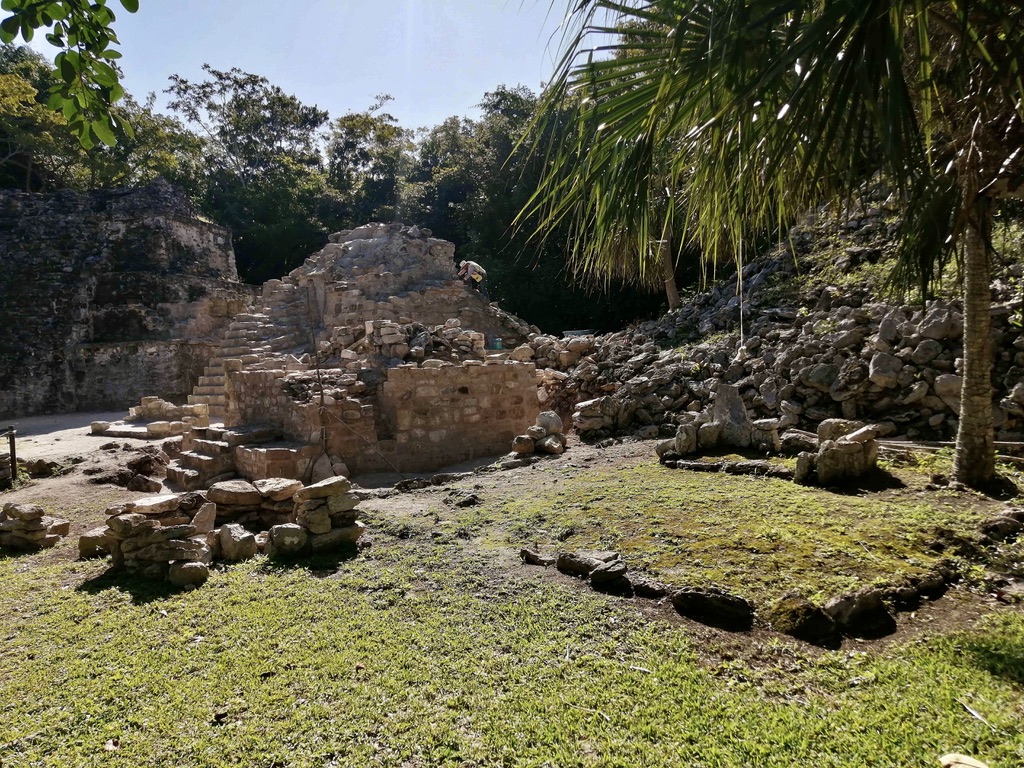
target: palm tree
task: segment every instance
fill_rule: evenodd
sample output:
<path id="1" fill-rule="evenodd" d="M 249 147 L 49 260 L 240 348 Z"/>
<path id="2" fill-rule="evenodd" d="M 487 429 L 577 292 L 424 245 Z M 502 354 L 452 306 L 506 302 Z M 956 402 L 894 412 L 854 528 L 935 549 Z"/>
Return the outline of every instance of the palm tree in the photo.
<path id="1" fill-rule="evenodd" d="M 962 271 L 964 318 L 964 372 L 954 472 L 957 480 L 978 487 L 994 478 L 989 295 L 990 224 L 999 198 L 1024 192 L 1024 47 L 1020 43 L 1024 6 L 1020 1 L 823 0 L 579 0 L 569 14 L 565 50 L 537 124 L 569 102 L 575 106 L 575 129 L 547 151 L 547 172 L 531 204 L 547 225 L 570 220 L 578 242 L 577 253 L 586 268 L 605 269 L 628 238 L 637 252 L 667 229 L 681 231 L 711 260 L 743 254 L 743 243 L 752 230 L 776 227 L 815 204 L 837 196 L 853 197 L 876 174 L 893 184 L 905 208 L 897 279 L 917 278 L 926 287 L 953 255 Z M 667 188 L 673 204 L 657 206 L 655 198 Z M 628 39 L 617 34 L 624 24 L 630 29 Z"/>

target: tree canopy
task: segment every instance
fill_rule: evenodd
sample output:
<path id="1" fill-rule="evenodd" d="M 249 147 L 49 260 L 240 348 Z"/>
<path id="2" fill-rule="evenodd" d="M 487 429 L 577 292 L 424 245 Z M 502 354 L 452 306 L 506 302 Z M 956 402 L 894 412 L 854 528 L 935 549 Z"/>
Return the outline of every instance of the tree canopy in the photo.
<path id="1" fill-rule="evenodd" d="M 53 61 L 54 80 L 45 93 L 48 107 L 62 113 L 69 129 L 87 150 L 98 144 L 114 146 L 118 135 L 132 136 L 132 125 L 115 105 L 124 95 L 116 62 L 122 55 L 113 47 L 118 41 L 112 26 L 116 18 L 114 11 L 102 0 L 4 0 L 2 7 L 11 14 L 0 21 L 0 42 L 10 44 L 19 36 L 28 43 L 39 28 L 47 28 L 46 40 L 59 49 Z M 132 13 L 138 10 L 138 0 L 120 0 L 121 7 Z"/>

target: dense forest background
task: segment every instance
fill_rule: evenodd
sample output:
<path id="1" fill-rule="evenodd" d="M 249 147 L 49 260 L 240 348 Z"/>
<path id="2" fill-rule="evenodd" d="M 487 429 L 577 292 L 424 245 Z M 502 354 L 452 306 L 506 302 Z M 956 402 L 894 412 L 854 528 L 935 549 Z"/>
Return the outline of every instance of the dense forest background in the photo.
<path id="1" fill-rule="evenodd" d="M 0 50 L 0 186 L 34 192 L 141 185 L 159 176 L 184 188 L 205 217 L 232 229 L 241 278 L 255 284 L 287 273 L 324 244 L 328 233 L 374 221 L 415 223 L 456 244 L 458 257 L 476 260 L 488 269 L 490 294 L 506 309 L 554 334 L 571 329 L 615 330 L 634 320 L 657 315 L 666 308 L 665 294 L 613 283 L 582 285 L 567 271 L 568 231 L 549 233 L 543 241 L 531 239 L 531 221 L 516 228 L 514 220 L 536 188 L 545 159 L 519 142 L 538 108 L 538 95 L 523 86 L 500 86 L 481 96 L 479 120 L 454 116 L 433 127 L 414 130 L 400 125 L 387 109 L 390 96 L 381 95 L 364 110 L 335 117 L 288 94 L 263 77 L 238 70 L 220 71 L 207 67 L 202 82 L 172 77 L 167 87 L 169 115 L 157 111 L 155 94 L 140 102 L 128 94 L 118 107 L 133 127 L 135 136 L 122 138 L 113 148 L 101 144 L 85 150 L 61 114 L 46 107 L 46 94 L 53 82 L 52 64 L 27 47 L 4 45 Z"/>

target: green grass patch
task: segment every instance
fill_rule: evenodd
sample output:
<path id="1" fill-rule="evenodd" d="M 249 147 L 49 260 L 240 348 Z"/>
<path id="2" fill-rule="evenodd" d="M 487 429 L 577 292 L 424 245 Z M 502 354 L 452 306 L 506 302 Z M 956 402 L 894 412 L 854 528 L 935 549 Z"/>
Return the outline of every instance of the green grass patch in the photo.
<path id="1" fill-rule="evenodd" d="M 360 558 L 308 568 L 274 566 L 261 559 L 219 572 L 198 592 L 174 594 L 162 587 L 110 581 L 99 563 L 44 564 L 33 557 L 0 559 L 0 758 L 5 766 L 538 766 L 923 766 L 948 750 L 967 751 L 1003 767 L 1023 761 L 1024 617 L 1009 614 L 977 631 L 910 644 L 889 654 L 801 652 L 792 645 L 768 643 L 757 662 L 702 663 L 686 629 L 640 617 L 636 605 L 535 578 L 521 570 L 496 587 L 486 557 L 455 545 L 423 541 L 379 545 Z"/>
<path id="2" fill-rule="evenodd" d="M 35 555 L 0 558 L 0 761 L 4 768 L 36 766 L 328 767 L 641 766 L 763 767 L 926 766 L 950 750 L 970 753 L 998 768 L 1024 763 L 1024 613 L 1009 607 L 977 627 L 951 633 L 921 634 L 902 644 L 829 652 L 763 634 L 727 636 L 650 617 L 649 603 L 608 597 L 515 563 L 514 551 L 538 540 L 554 549 L 618 548 L 629 562 L 675 583 L 717 583 L 763 602 L 794 588 L 814 597 L 927 569 L 939 558 L 925 546 L 934 524 L 968 535 L 980 517 L 969 496 L 920 494 L 908 487 L 869 495 L 844 495 L 757 478 L 687 473 L 643 459 L 615 470 L 553 462 L 481 487 L 478 506 L 449 507 L 445 491 L 368 503 L 367 521 L 376 544 L 353 559 L 320 558 L 289 566 L 260 559 L 215 571 L 206 585 L 195 592 L 107 576 L 104 563 L 73 561 L 74 541 Z"/>
<path id="3" fill-rule="evenodd" d="M 496 543 L 523 546 L 534 544 L 556 549 L 606 548 L 620 551 L 632 569 L 642 569 L 677 585 L 713 582 L 762 602 L 794 589 L 816 599 L 868 584 L 896 584 L 906 577 L 920 575 L 935 567 L 944 556 L 929 547 L 939 526 L 966 538 L 973 536 L 982 514 L 956 494 L 843 494 L 772 479 L 687 472 L 663 468 L 653 458 L 633 468 L 611 471 L 590 470 L 583 474 L 551 470 L 525 494 L 514 494 L 462 513 L 461 523 L 480 533 L 499 520 L 506 535 Z"/>

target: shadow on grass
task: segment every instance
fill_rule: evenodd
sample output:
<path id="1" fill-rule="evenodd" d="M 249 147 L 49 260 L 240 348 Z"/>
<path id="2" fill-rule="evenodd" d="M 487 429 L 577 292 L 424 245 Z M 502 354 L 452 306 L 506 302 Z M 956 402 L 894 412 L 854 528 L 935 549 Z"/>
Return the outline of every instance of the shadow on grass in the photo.
<path id="1" fill-rule="evenodd" d="M 182 592 L 181 588 L 173 585 L 167 581 L 157 581 L 140 576 L 118 571 L 107 570 L 101 574 L 85 581 L 76 590 L 92 594 L 96 594 L 111 589 L 115 589 L 130 595 L 133 603 L 137 605 L 165 599 Z"/>
<path id="2" fill-rule="evenodd" d="M 830 487 L 824 489 L 840 495 L 858 495 L 866 493 L 876 493 L 888 490 L 896 490 L 908 488 L 905 482 L 889 472 L 880 468 L 876 467 L 860 478 L 853 481 Z"/>
<path id="3" fill-rule="evenodd" d="M 978 490 L 991 498 L 1000 501 L 1009 501 L 1018 498 L 1021 494 L 1021 490 L 1011 478 L 1003 474 L 997 474 L 993 480 Z"/>
<path id="4" fill-rule="evenodd" d="M 966 657 L 977 667 L 997 677 L 1005 679 L 1018 685 L 1024 685 L 1024 642 L 999 636 L 979 638 L 974 637 L 964 640 L 960 645 Z"/>
<path id="5" fill-rule="evenodd" d="M 299 569 L 304 570 L 311 576 L 317 578 L 326 578 L 335 575 L 342 563 L 355 559 L 360 553 L 360 548 L 352 545 L 335 551 L 285 558 L 266 559 L 259 569 L 262 573 L 271 574 Z"/>

